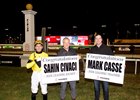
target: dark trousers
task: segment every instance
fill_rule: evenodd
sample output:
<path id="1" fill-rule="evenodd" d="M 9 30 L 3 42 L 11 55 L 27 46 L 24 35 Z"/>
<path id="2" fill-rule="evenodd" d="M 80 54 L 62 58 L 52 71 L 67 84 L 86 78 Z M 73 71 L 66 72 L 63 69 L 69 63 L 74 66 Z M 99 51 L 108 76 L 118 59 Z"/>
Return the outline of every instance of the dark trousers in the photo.
<path id="1" fill-rule="evenodd" d="M 103 90 L 104 100 L 109 100 L 109 83 L 104 81 L 102 83 Z M 96 80 L 94 80 L 94 84 L 95 94 L 95 100 L 99 100 L 100 94 L 100 81 Z"/>
<path id="2" fill-rule="evenodd" d="M 66 93 L 65 95 L 67 84 L 68 83 L 69 83 L 71 91 L 71 95 L 72 99 L 76 99 L 76 81 L 72 81 L 68 82 L 63 82 L 61 83 L 60 96 L 61 99 L 64 100 Z"/>

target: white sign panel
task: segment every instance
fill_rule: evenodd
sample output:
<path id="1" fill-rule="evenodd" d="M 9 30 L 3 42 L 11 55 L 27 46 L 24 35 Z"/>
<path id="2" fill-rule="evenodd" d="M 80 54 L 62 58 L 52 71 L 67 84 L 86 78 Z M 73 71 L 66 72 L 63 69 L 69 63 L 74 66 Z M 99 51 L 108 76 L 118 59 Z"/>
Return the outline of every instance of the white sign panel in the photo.
<path id="1" fill-rule="evenodd" d="M 98 54 L 92 54 L 88 53 L 86 56 L 86 65 L 85 74 L 85 78 L 90 79 L 104 81 L 110 82 L 114 83 L 123 84 L 124 80 L 124 76 L 125 64 L 125 59 L 127 58 L 118 56 L 100 55 Z"/>
<path id="2" fill-rule="evenodd" d="M 42 73 L 42 77 L 43 83 L 48 83 L 46 84 L 53 83 L 66 82 L 71 81 L 75 81 L 79 80 L 79 61 L 78 56 L 59 56 L 55 57 L 51 57 L 45 58 L 41 60 Z"/>

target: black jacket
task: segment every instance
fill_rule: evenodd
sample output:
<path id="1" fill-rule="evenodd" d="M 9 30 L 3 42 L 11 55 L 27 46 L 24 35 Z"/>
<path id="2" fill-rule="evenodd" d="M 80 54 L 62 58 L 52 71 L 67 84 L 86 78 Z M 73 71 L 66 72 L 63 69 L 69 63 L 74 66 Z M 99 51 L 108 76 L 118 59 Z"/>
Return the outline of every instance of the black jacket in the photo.
<path id="1" fill-rule="evenodd" d="M 90 53 L 97 54 L 109 55 L 113 55 L 113 53 L 111 49 L 112 48 L 110 48 L 104 44 L 103 44 L 99 47 L 95 46 L 91 48 Z"/>
<path id="2" fill-rule="evenodd" d="M 56 55 L 61 56 L 66 56 L 77 55 L 76 51 L 74 49 L 70 48 L 69 49 L 67 52 L 64 48 L 61 48 L 58 52 L 58 54 Z"/>

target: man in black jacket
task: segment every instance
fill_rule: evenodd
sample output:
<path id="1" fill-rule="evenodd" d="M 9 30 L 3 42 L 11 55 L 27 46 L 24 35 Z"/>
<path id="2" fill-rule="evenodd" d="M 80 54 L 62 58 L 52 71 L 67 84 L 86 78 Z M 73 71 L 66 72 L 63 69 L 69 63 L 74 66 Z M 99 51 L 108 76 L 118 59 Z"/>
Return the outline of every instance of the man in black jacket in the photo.
<path id="1" fill-rule="evenodd" d="M 63 48 L 60 49 L 58 53 L 58 56 L 68 56 L 77 55 L 76 51 L 74 49 L 70 48 L 70 40 L 68 38 L 64 38 L 63 41 Z M 70 84 L 71 92 L 72 100 L 76 100 L 76 81 L 70 81 L 69 84 Z M 61 85 L 60 95 L 60 99 L 63 100 L 65 99 L 65 93 L 67 85 L 67 82 L 62 82 Z"/>
<path id="2" fill-rule="evenodd" d="M 104 44 L 103 44 L 102 40 L 103 42 L 102 36 L 100 34 L 96 34 L 95 39 L 95 46 L 91 48 L 90 53 L 96 54 L 109 55 L 113 55 L 113 53 L 111 49 L 112 48 L 110 48 Z M 109 100 L 109 83 L 104 81 L 102 82 L 103 84 L 102 83 L 103 87 L 104 100 Z M 94 80 L 94 84 L 95 94 L 95 100 L 99 100 L 100 92 L 100 81 L 98 80 Z"/>

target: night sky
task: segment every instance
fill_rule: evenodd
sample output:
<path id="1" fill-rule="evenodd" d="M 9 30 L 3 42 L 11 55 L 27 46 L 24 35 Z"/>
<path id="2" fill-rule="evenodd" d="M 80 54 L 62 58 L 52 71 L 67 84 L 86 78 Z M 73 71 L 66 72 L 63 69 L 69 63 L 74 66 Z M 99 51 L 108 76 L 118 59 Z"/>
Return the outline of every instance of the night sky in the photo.
<path id="1" fill-rule="evenodd" d="M 106 24 L 107 26 L 104 30 L 110 34 L 117 34 L 115 33 L 119 28 L 119 31 L 123 34 L 125 34 L 127 29 L 128 30 L 132 33 L 134 33 L 134 24 L 139 24 L 140 22 L 140 7 L 138 2 L 114 2 L 116 1 L 110 2 L 99 2 L 91 1 L 93 2 L 87 0 L 81 1 L 79 0 L 79 2 L 75 0 L 65 0 L 61 3 L 60 0 L 2 0 L 0 6 L 0 13 L 1 11 L 0 18 L 0 36 L 7 34 L 5 33 L 10 33 L 10 34 L 15 36 L 20 34 L 20 33 L 24 35 L 24 16 L 22 12 L 21 11 L 26 9 L 25 6 L 28 2 L 33 4 L 33 10 L 34 10 L 38 12 L 36 16 L 35 17 L 35 34 L 37 35 L 41 35 L 41 28 L 44 27 L 52 27 L 52 36 L 54 33 L 54 35 L 59 33 L 62 35 L 72 31 L 72 26 L 78 26 L 77 30 L 78 34 L 93 33 L 96 31 L 100 31 L 101 30 L 101 26 L 102 24 Z M 8 28 L 9 29 L 8 31 L 4 30 Z"/>

